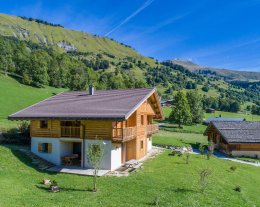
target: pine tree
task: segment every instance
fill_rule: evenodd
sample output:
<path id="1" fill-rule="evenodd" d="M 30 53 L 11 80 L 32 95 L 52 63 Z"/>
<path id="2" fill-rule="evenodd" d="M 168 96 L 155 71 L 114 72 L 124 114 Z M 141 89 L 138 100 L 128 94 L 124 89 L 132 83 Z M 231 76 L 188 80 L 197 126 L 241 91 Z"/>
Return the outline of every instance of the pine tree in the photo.
<path id="1" fill-rule="evenodd" d="M 172 112 L 170 115 L 169 119 L 175 122 L 179 125 L 180 128 L 181 124 L 190 124 L 192 119 L 192 116 L 190 111 L 190 107 L 188 103 L 188 101 L 186 95 L 183 91 L 178 91 L 176 95 L 175 96 L 174 105 L 173 103 L 174 107 Z"/>

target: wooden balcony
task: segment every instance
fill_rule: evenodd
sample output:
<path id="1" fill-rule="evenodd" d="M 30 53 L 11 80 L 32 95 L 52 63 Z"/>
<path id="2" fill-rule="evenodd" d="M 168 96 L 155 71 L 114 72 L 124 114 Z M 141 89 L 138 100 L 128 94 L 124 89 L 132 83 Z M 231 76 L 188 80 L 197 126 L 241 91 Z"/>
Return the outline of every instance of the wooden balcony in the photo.
<path id="1" fill-rule="evenodd" d="M 151 125 L 147 125 L 146 131 L 147 129 L 147 135 L 151 135 L 159 131 L 159 125 L 157 124 L 149 124 Z"/>
<path id="2" fill-rule="evenodd" d="M 61 129 L 61 137 L 69 137 L 76 138 L 80 138 L 80 127 L 68 126 L 64 127 L 66 126 L 62 126 Z"/>
<path id="3" fill-rule="evenodd" d="M 113 128 L 112 131 L 112 140 L 118 142 L 123 142 L 136 138 L 136 127 L 129 127 L 125 128 Z"/>

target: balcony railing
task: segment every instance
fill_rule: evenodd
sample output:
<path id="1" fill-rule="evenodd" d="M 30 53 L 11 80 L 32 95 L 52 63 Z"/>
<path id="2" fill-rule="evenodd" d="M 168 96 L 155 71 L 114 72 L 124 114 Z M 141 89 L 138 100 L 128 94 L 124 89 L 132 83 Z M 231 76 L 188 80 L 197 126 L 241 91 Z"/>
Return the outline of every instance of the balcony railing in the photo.
<path id="1" fill-rule="evenodd" d="M 150 135 L 155 133 L 159 131 L 159 125 L 155 124 L 154 124 L 147 125 L 147 129 L 146 127 L 147 131 L 147 135 Z"/>
<path id="2" fill-rule="evenodd" d="M 113 142 L 114 141 L 119 141 L 121 142 L 130 140 L 135 138 L 136 136 L 136 127 L 128 127 L 126 128 L 113 128 L 112 135 Z"/>
<path id="3" fill-rule="evenodd" d="M 67 137 L 80 138 L 80 127 L 65 126 L 67 127 L 62 126 L 61 129 L 61 137 Z"/>

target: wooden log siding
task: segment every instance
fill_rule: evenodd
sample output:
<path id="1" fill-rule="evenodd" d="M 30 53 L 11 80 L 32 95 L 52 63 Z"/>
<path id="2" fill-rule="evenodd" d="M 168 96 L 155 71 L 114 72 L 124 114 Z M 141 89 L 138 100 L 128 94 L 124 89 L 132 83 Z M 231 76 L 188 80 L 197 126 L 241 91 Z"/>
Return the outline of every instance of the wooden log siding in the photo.
<path id="1" fill-rule="evenodd" d="M 229 150 L 231 151 L 235 150 L 233 151 L 259 151 L 260 149 L 260 144 L 256 143 L 258 144 L 230 144 L 229 146 Z"/>
<path id="2" fill-rule="evenodd" d="M 95 139 L 96 137 L 99 139 L 111 139 L 112 137 L 112 121 L 94 120 L 88 120 L 86 121 L 82 121 L 82 124 L 85 125 L 85 138 L 88 139 Z"/>
<path id="3" fill-rule="evenodd" d="M 32 137 L 60 137 L 60 122 L 57 120 L 48 120 L 48 127 L 46 128 L 40 128 L 40 120 L 32 120 L 30 126 L 30 133 Z"/>

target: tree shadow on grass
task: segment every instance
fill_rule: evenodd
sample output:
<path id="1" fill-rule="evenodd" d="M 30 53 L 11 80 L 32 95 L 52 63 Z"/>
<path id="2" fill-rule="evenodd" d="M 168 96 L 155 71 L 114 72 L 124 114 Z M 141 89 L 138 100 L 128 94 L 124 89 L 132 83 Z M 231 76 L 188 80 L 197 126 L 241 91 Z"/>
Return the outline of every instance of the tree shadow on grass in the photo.
<path id="1" fill-rule="evenodd" d="M 74 191 L 79 192 L 93 192 L 93 189 L 89 188 L 83 189 L 75 188 L 59 187 L 60 189 L 60 191 L 65 192 L 76 192 Z M 34 186 L 36 186 L 36 188 L 37 188 L 44 191 L 50 192 L 50 187 L 48 186 L 44 186 L 42 183 L 41 185 L 39 184 Z"/>
<path id="2" fill-rule="evenodd" d="M 178 188 L 171 190 L 177 193 L 181 193 L 194 192 L 198 192 L 192 189 L 182 188 Z"/>
<path id="3" fill-rule="evenodd" d="M 22 149 L 26 146 L 6 145 L 2 145 L 2 146 L 7 148 L 11 150 L 12 154 L 20 161 L 24 164 L 31 168 L 32 168 L 37 171 L 43 173 L 45 173 L 49 175 L 56 175 L 57 173 L 58 172 L 53 172 L 44 170 L 40 170 L 37 165 L 33 164 L 31 158 L 23 152 L 19 150 L 20 148 Z"/>

